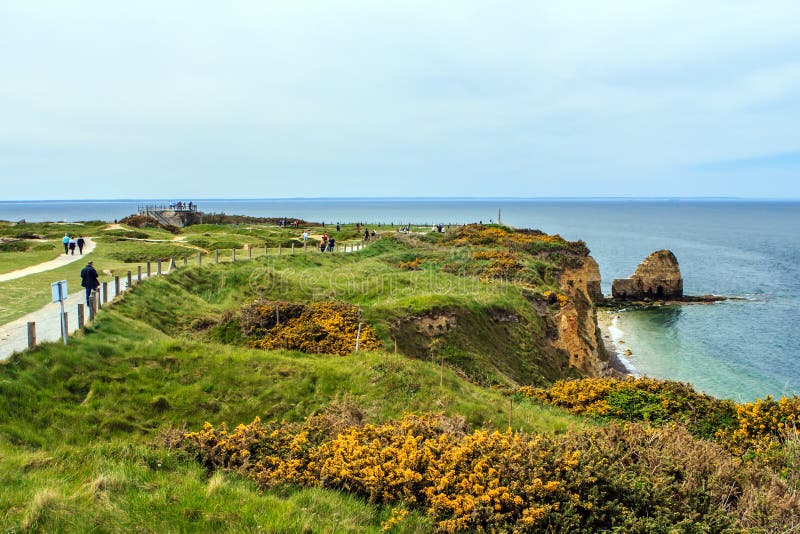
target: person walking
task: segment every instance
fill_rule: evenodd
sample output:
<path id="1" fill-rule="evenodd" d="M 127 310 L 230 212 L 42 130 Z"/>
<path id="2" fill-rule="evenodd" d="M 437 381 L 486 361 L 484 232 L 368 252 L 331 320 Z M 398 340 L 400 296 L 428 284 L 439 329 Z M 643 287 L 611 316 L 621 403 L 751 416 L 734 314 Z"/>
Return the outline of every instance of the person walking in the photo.
<path id="1" fill-rule="evenodd" d="M 80 255 L 82 255 L 82 252 L 85 245 L 85 241 L 84 238 L 79 236 L 77 240 L 76 241 L 77 245 Z"/>
<path id="2" fill-rule="evenodd" d="M 363 240 L 365 241 L 369 241 L 370 237 L 370 234 L 368 229 L 365 229 L 364 236 Z"/>
<path id="3" fill-rule="evenodd" d="M 328 239 L 328 250 L 331 254 L 332 253 L 334 252 L 335 240 L 333 237 L 330 237 L 329 241 Z"/>
<path id="4" fill-rule="evenodd" d="M 62 240 L 62 241 L 64 248 L 65 254 L 69 254 L 69 247 L 70 237 L 66 232 Z"/>
<path id="5" fill-rule="evenodd" d="M 70 255 L 74 255 L 75 250 L 77 245 L 75 239 L 70 239 L 68 245 L 70 253 Z"/>
<path id="6" fill-rule="evenodd" d="M 85 267 L 81 270 L 80 274 L 82 281 L 81 285 L 86 289 L 86 302 L 87 306 L 90 306 L 90 298 L 91 292 L 97 288 L 100 285 L 98 279 L 98 274 L 93 265 L 93 261 L 89 261 Z"/>

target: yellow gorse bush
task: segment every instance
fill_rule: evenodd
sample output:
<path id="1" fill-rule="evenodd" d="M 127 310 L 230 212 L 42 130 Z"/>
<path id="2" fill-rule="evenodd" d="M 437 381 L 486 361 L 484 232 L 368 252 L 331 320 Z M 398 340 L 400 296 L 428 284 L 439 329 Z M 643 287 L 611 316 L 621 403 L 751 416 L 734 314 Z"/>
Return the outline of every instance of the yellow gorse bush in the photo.
<path id="1" fill-rule="evenodd" d="M 258 419 L 231 432 L 223 425 L 218 429 L 207 423 L 200 431 L 185 434 L 180 445 L 210 469 L 231 469 L 251 478 L 263 489 L 283 484 L 332 488 L 361 495 L 376 503 L 398 503 L 421 510 L 432 518 L 439 531 L 522 532 L 541 531 L 564 532 L 616 529 L 620 531 L 661 531 L 664 525 L 683 525 L 701 531 L 725 530 L 736 523 L 739 496 L 760 491 L 753 483 L 778 488 L 767 470 L 748 476 L 739 460 L 709 441 L 695 439 L 682 427 L 674 425 L 659 428 L 635 424 L 611 425 L 561 436 L 479 430 L 467 433 L 461 424 L 442 415 L 429 413 L 376 424 L 348 422 L 323 414 L 309 418 L 303 423 L 263 423 Z M 781 525 L 800 510 L 798 498 L 775 493 L 776 504 L 767 499 L 759 507 L 758 525 Z M 388 530 L 405 518 L 406 511 L 395 512 L 382 526 Z"/>
<path id="2" fill-rule="evenodd" d="M 763 456 L 777 449 L 789 438 L 797 436 L 797 427 L 800 420 L 800 397 L 784 397 L 778 400 L 769 397 L 748 403 L 738 404 L 695 392 L 688 384 L 647 378 L 628 377 L 624 379 L 610 378 L 593 378 L 558 381 L 547 389 L 525 386 L 518 389 L 519 393 L 562 407 L 575 414 L 588 414 L 621 418 L 629 420 L 650 420 L 657 423 L 678 422 L 686 424 L 699 435 L 715 439 L 737 455 L 752 452 Z"/>
<path id="3" fill-rule="evenodd" d="M 243 332 L 246 336 L 258 338 L 250 341 L 250 346 L 267 349 L 277 349 L 281 348 L 309 353 L 320 353 L 344 355 L 352 352 L 355 348 L 357 336 L 359 339 L 359 350 L 377 350 L 381 344 L 371 326 L 363 322 L 359 338 L 358 327 L 361 321 L 359 309 L 349 303 L 336 301 L 313 302 L 309 305 L 269 301 L 257 301 L 244 307 L 240 313 Z"/>

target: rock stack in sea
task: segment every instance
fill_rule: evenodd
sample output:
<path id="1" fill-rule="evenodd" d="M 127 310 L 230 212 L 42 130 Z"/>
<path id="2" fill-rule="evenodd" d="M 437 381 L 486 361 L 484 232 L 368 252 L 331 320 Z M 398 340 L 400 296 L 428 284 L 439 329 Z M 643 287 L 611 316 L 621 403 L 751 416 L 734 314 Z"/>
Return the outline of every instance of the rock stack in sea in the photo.
<path id="1" fill-rule="evenodd" d="M 683 298 L 683 281 L 677 259 L 670 250 L 659 250 L 649 255 L 636 269 L 630 278 L 612 280 L 612 295 L 614 299 L 625 300 L 637 300 L 650 299 L 669 300 L 673 299 L 678 300 Z"/>

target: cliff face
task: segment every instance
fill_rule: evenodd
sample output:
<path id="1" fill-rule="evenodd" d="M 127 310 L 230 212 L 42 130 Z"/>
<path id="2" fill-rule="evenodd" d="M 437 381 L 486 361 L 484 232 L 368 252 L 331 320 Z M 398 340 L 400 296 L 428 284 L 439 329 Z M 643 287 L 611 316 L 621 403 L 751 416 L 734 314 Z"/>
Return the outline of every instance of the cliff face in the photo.
<path id="1" fill-rule="evenodd" d="M 569 359 L 569 365 L 587 376 L 594 377 L 611 375 L 611 368 L 598 326 L 596 311 L 592 301 L 603 296 L 600 290 L 600 272 L 595 260 L 588 255 L 580 268 L 565 269 L 558 280 L 562 290 L 570 299 L 560 310 L 555 317 L 558 331 L 558 338 L 551 341 L 552 347 L 567 352 Z"/>
<path id="2" fill-rule="evenodd" d="M 659 299 L 680 299 L 683 295 L 683 281 L 677 260 L 672 252 L 668 250 L 662 250 L 651 253 L 638 267 L 629 279 L 615 279 L 612 284 L 612 295 L 614 299 L 629 300 L 640 300 L 644 298 Z"/>

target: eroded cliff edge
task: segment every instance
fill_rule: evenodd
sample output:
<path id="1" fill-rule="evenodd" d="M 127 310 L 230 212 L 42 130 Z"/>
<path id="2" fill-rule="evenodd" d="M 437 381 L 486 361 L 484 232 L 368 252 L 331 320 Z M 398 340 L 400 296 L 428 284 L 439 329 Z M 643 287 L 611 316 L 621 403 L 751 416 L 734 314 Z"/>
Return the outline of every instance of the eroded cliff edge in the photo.
<path id="1" fill-rule="evenodd" d="M 568 296 L 568 300 L 555 315 L 558 328 L 558 337 L 550 343 L 556 349 L 566 351 L 569 359 L 569 365 L 589 377 L 609 376 L 612 372 L 609 355 L 606 350 L 598 323 L 594 302 L 603 297 L 600 287 L 601 278 L 598 263 L 590 256 L 586 256 L 581 267 L 564 269 L 559 277 L 559 284 L 562 291 Z"/>

